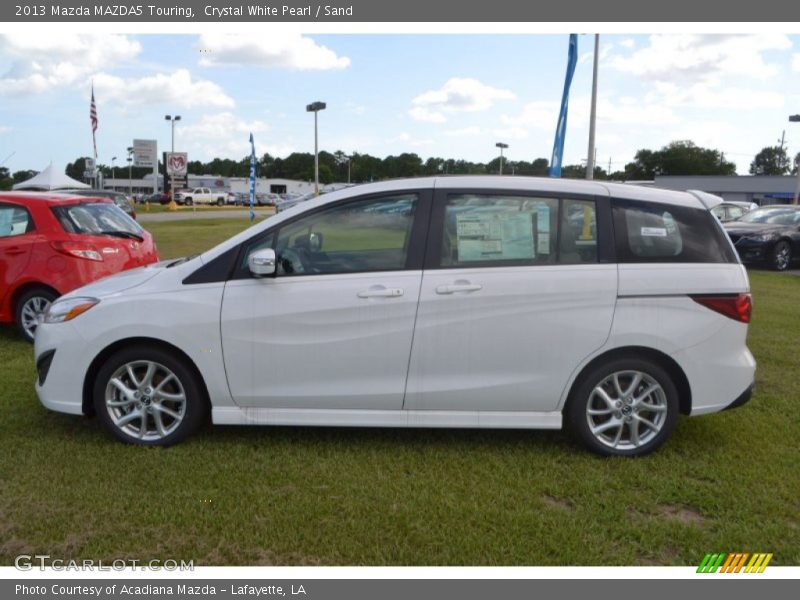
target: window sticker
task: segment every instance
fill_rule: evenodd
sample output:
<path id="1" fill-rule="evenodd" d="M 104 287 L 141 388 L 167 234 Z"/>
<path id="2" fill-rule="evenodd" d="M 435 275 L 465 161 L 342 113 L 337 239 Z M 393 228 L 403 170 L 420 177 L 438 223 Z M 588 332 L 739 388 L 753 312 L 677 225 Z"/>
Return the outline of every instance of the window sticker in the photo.
<path id="1" fill-rule="evenodd" d="M 537 206 L 537 227 L 538 237 L 537 250 L 539 254 L 550 254 L 550 208 L 548 204 L 542 203 Z"/>
<path id="2" fill-rule="evenodd" d="M 641 237 L 667 237 L 667 228 L 647 227 L 641 227 Z"/>
<path id="3" fill-rule="evenodd" d="M 456 219 L 456 228 L 459 258 L 459 262 L 469 262 L 495 260 L 535 259 L 533 224 L 533 212 L 497 213 L 480 213 L 472 212 L 468 214 L 457 214 Z"/>

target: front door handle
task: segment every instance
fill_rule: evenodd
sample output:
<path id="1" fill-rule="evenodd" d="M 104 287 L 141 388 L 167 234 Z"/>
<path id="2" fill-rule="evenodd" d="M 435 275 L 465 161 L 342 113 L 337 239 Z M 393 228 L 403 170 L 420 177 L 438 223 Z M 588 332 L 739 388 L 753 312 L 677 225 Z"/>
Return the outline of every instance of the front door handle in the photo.
<path id="1" fill-rule="evenodd" d="M 387 288 L 381 285 L 377 285 L 369 288 L 369 289 L 360 291 L 356 294 L 360 298 L 370 298 L 374 297 L 385 298 L 399 297 L 403 295 L 404 291 L 400 288 Z"/>
<path id="2" fill-rule="evenodd" d="M 437 294 L 443 295 L 464 292 L 472 292 L 482 290 L 482 285 L 478 284 L 474 284 L 468 281 L 459 280 L 451 284 L 437 286 L 435 290 Z"/>

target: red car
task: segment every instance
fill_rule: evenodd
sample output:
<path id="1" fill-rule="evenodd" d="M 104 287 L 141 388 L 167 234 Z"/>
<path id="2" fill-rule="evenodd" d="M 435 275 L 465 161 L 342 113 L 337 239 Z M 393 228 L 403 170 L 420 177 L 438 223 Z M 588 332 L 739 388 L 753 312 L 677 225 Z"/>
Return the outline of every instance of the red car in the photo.
<path id="1" fill-rule="evenodd" d="M 109 199 L 82 197 L 70 194 L 19 192 L 2 192 L 0 196 L 0 322 L 15 323 L 24 337 L 32 342 L 38 322 L 38 317 L 56 297 L 98 279 L 128 269 L 159 261 L 156 247 L 151 236 Z"/>

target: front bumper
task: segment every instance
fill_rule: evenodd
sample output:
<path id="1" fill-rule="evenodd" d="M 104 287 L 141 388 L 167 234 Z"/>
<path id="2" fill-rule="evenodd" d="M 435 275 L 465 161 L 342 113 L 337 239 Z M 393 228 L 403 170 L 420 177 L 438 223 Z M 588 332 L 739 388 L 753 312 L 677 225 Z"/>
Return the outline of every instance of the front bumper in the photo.
<path id="1" fill-rule="evenodd" d="M 732 402 L 726 407 L 722 410 L 727 410 L 737 408 L 742 406 L 748 402 L 751 398 L 754 390 L 755 384 L 753 383 L 739 396 Z"/>
<path id="2" fill-rule="evenodd" d="M 34 354 L 37 366 L 37 379 L 35 388 L 41 404 L 52 411 L 70 414 L 83 414 L 83 381 L 91 360 L 91 353 L 87 351 L 85 339 L 81 336 L 79 330 L 71 323 L 50 324 L 42 323 L 37 329 L 34 346 Z"/>

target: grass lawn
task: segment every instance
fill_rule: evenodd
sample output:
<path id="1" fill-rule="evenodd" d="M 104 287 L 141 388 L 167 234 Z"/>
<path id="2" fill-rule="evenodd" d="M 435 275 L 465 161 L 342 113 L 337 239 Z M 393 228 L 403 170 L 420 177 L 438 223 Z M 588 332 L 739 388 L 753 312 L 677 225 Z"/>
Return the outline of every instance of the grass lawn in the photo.
<path id="1" fill-rule="evenodd" d="M 708 417 L 681 418 L 673 438 L 656 454 L 639 460 L 603 459 L 587 454 L 560 432 L 206 427 L 188 441 L 169 449 L 144 449 L 120 444 L 102 431 L 97 421 L 48 412 L 39 405 L 33 388 L 34 370 L 31 349 L 8 327 L 0 328 L 0 403 L 0 564 L 11 564 L 17 554 L 48 554 L 55 558 L 193 559 L 198 564 L 451 565 L 697 565 L 706 552 L 774 552 L 774 565 L 800 565 L 800 420 L 797 408 L 800 386 L 797 350 L 800 345 L 800 277 L 752 271 L 755 308 L 749 343 L 759 363 L 756 395 L 746 407 Z M 165 258 L 201 250 L 247 225 L 233 220 L 150 224 Z"/>

